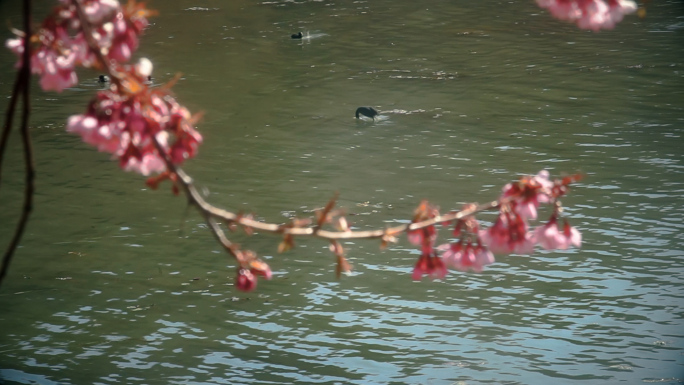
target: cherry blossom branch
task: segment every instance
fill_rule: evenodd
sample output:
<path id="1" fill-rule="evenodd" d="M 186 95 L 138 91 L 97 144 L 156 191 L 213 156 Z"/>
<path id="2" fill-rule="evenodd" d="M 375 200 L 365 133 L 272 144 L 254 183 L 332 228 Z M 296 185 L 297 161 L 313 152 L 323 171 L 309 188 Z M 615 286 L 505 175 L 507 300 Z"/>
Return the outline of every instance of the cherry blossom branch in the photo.
<path id="1" fill-rule="evenodd" d="M 175 165 L 171 159 L 165 152 L 162 145 L 155 138 L 155 144 L 159 153 L 164 154 L 164 160 L 171 175 L 176 175 L 172 179 L 176 185 L 180 185 L 190 204 L 196 208 L 204 218 L 217 241 L 232 255 L 241 266 L 247 266 L 251 262 L 240 249 L 227 238 L 223 230 L 216 220 L 221 220 L 228 224 L 236 224 L 251 230 L 283 235 L 286 240 L 293 236 L 308 236 L 333 241 L 355 239 L 382 239 L 384 243 L 396 241 L 395 236 L 402 233 L 423 229 L 439 223 L 444 223 L 461 220 L 466 217 L 479 212 L 496 208 L 510 201 L 509 197 L 482 205 L 472 205 L 462 211 L 436 216 L 420 221 L 383 229 L 360 231 L 333 231 L 320 229 L 324 221 L 320 220 L 315 226 L 302 227 L 263 222 L 253 219 L 249 216 L 238 214 L 214 206 L 207 202 L 195 186 L 192 178 L 179 167 Z M 334 200 L 330 200 L 326 211 L 330 211 L 334 205 Z"/>
<path id="2" fill-rule="evenodd" d="M 408 233 L 410 242 L 420 245 L 423 252 L 414 270 L 413 278 L 419 280 L 424 273 L 432 278 L 443 278 L 447 272 L 444 260 L 449 260 L 456 269 L 481 271 L 483 266 L 494 262 L 493 256 L 485 244 L 498 252 L 507 254 L 512 252 L 531 254 L 535 242 L 548 249 L 565 249 L 571 245 L 580 246 L 581 236 L 578 231 L 567 224 L 561 229 L 557 222 L 561 209 L 559 198 L 567 193 L 568 186 L 582 177 L 574 175 L 552 182 L 548 180 L 548 173 L 541 172 L 537 177 L 523 177 L 520 182 L 507 185 L 501 198 L 485 204 L 468 204 L 460 211 L 441 215 L 424 200 L 410 223 L 383 229 L 360 231 L 352 231 L 347 228 L 337 231 L 324 230 L 320 226 L 329 220 L 326 216 L 333 211 L 336 196 L 318 213 L 319 219 L 315 225 L 300 225 L 309 222 L 298 220 L 289 225 L 277 224 L 260 221 L 213 206 L 205 200 L 195 186 L 192 178 L 173 162 L 163 150 L 163 145 L 155 139 L 155 145 L 164 158 L 167 168 L 167 177 L 173 181 L 175 187 L 180 186 L 187 198 L 190 205 L 195 206 L 208 223 L 212 232 L 217 239 L 239 264 L 237 284 L 241 290 L 252 290 L 256 284 L 255 273 L 270 276 L 270 269 L 251 252 L 242 250 L 227 239 L 222 227 L 215 220 L 221 220 L 229 226 L 238 225 L 251 232 L 255 230 L 282 235 L 284 240 L 280 251 L 289 250 L 294 244 L 293 236 L 324 239 L 331 241 L 331 250 L 337 257 L 336 274 L 351 269 L 344 257 L 344 250 L 338 241 L 352 239 L 381 239 L 383 246 L 390 242 L 396 242 L 396 235 Z M 455 223 L 454 235 L 462 239 L 450 246 L 441 258 L 437 256 L 434 244 L 437 237 L 434 225 Z M 550 203 L 554 208 L 551 218 L 547 224 L 538 228 L 531 234 L 527 229 L 527 218 L 537 218 L 536 209 L 540 202 Z M 479 231 L 479 225 L 474 218 L 475 213 L 500 208 L 500 217 L 491 229 Z"/>
<path id="3" fill-rule="evenodd" d="M 30 79 L 31 71 L 30 60 L 29 39 L 24 39 L 24 45 L 23 62 L 19 70 L 8 109 L 0 145 L 0 172 L 2 168 L 2 163 L 13 121 L 14 114 L 19 96 L 22 95 L 22 114 L 20 126 L 25 167 L 25 186 L 22 211 L 13 236 L 3 257 L 0 269 L 0 286 L 6 275 L 17 247 L 22 237 L 32 211 L 34 190 L 35 171 L 32 145 L 28 125 L 30 113 Z M 30 0 L 25 0 L 23 9 L 24 27 L 26 31 L 31 31 L 31 4 Z"/>
<path id="4" fill-rule="evenodd" d="M 190 204 L 196 208 L 204 218 L 217 241 L 235 258 L 239 266 L 235 285 L 241 290 L 250 291 L 256 287 L 256 275 L 262 275 L 270 279 L 271 272 L 268 266 L 257 258 L 255 254 L 248 250 L 243 250 L 228 240 L 223 229 L 216 220 L 220 219 L 229 225 L 240 225 L 250 233 L 254 230 L 283 235 L 280 251 L 288 250 L 294 246 L 294 236 L 324 239 L 331 242 L 330 248 L 337 258 L 336 274 L 338 278 L 342 272 L 349 272 L 351 268 L 344 256 L 344 249 L 338 240 L 359 239 L 381 239 L 383 248 L 388 243 L 397 241 L 396 236 L 403 233 L 413 233 L 418 235 L 416 243 L 422 243 L 424 252 L 414 270 L 413 278 L 418 281 L 424 273 L 433 278 L 443 278 L 446 274 L 446 268 L 439 258 L 434 255 L 433 243 L 436 238 L 424 234 L 434 233 L 435 224 L 454 222 L 458 224 L 466 221 L 470 217 L 479 212 L 496 208 L 505 207 L 521 197 L 517 195 L 506 197 L 481 205 L 469 204 L 463 210 L 442 215 L 437 214 L 429 209 L 419 210 L 411 223 L 383 229 L 360 231 L 352 231 L 347 228 L 339 231 L 333 231 L 320 229 L 326 221 L 326 215 L 333 211 L 336 195 L 319 213 L 318 222 L 312 226 L 300 226 L 294 224 L 307 222 L 294 220 L 292 225 L 275 224 L 255 220 L 248 216 L 238 214 L 213 206 L 205 200 L 195 186 L 192 178 L 179 167 L 175 165 L 171 159 L 163 150 L 163 145 L 155 139 L 155 144 L 159 153 L 164 154 L 164 160 L 168 169 L 169 177 L 176 186 L 180 185 Z M 475 262 L 471 264 L 454 263 L 460 269 L 473 269 L 480 272 L 483 264 L 493 263 L 493 257 L 484 247 L 479 246 L 478 252 L 485 257 L 471 255 Z"/>
<path id="5" fill-rule="evenodd" d="M 123 7 L 115 0 L 60 0 L 60 4 L 34 34 L 26 25 L 26 32 L 5 44 L 20 57 L 21 76 L 29 77 L 29 70 L 41 76 L 40 84 L 43 89 L 60 92 L 77 83 L 76 66 L 100 69 L 109 75 L 111 82 L 108 88 L 98 92 L 83 114 L 69 117 L 67 131 L 80 134 L 83 140 L 118 159 L 121 168 L 148 176 L 147 185 L 155 190 L 162 181 L 170 180 L 175 195 L 182 190 L 189 204 L 199 211 L 216 239 L 238 264 L 236 282 L 238 290 L 254 290 L 259 275 L 269 279 L 272 275 L 270 267 L 249 250 L 244 250 L 227 238 L 225 229 L 243 228 L 249 235 L 255 231 L 277 234 L 283 238 L 278 249 L 282 252 L 294 248 L 294 237 L 312 237 L 328 240 L 337 262 L 336 275 L 350 270 L 340 239 L 381 239 L 381 248 L 397 240 L 398 235 L 406 233 L 409 241 L 421 248 L 421 254 L 413 269 L 413 280 L 419 280 L 426 275 L 431 278 L 445 278 L 448 266 L 461 271 L 482 271 L 484 266 L 494 263 L 494 254 L 531 254 L 536 244 L 547 249 L 564 249 L 581 244 L 581 234 L 564 219 L 560 222 L 562 209 L 560 200 L 568 191 L 568 186 L 579 179 L 579 174 L 551 181 L 547 171 L 507 184 L 499 198 L 486 204 L 467 204 L 460 211 L 442 214 L 427 201 L 421 202 L 409 223 L 383 229 L 351 231 L 343 211 L 336 209 L 337 194 L 311 219 L 296 218 L 285 224 L 270 223 L 213 206 L 198 192 L 192 178 L 180 168 L 184 161 L 195 156 L 203 138 L 194 126 L 201 116 L 193 115 L 172 96 L 169 85 L 152 88 L 147 81 L 152 71 L 152 63 L 146 59 L 140 59 L 137 64 L 127 64 L 138 45 L 138 38 L 148 24 L 147 17 L 155 13 L 131 0 Z M 28 125 L 28 92 L 20 87 L 15 92 L 23 92 L 25 110 L 22 133 L 27 169 L 27 184 L 24 214 L 20 222 L 24 225 L 31 208 L 33 170 Z M 547 223 L 530 230 L 529 219 L 537 219 L 537 208 L 541 204 L 552 205 L 553 213 Z M 493 226 L 482 230 L 474 214 L 491 209 L 499 209 L 499 214 Z M 436 246 L 438 235 L 436 225 L 441 223 L 446 227 L 452 225 L 454 242 Z M 558 0 L 563 5 L 584 5 L 604 0 Z M 608 0 L 611 5 L 624 5 L 628 0 Z M 336 226 L 337 230 L 326 229 L 331 225 Z"/>
<path id="6" fill-rule="evenodd" d="M 291 227 L 281 224 L 263 222 L 213 206 L 206 201 L 194 185 L 192 178 L 181 169 L 171 163 L 166 163 L 171 172 L 177 175 L 176 183 L 180 184 L 188 197 L 189 203 L 197 207 L 204 217 L 220 219 L 228 223 L 233 223 L 259 231 L 277 234 L 297 236 L 310 236 L 328 240 L 371 239 L 378 239 L 424 228 L 438 224 L 456 221 L 477 213 L 497 208 L 511 200 L 511 199 L 496 200 L 485 204 L 476 205 L 460 211 L 436 216 L 416 222 L 409 223 L 383 229 L 359 231 L 338 231 L 322 230 L 319 225 L 306 227 Z"/>
<path id="7" fill-rule="evenodd" d="M 446 223 L 461 220 L 476 213 L 497 208 L 511 201 L 511 197 L 500 200 L 495 200 L 485 204 L 471 206 L 461 211 L 436 216 L 419 221 L 382 229 L 359 231 L 334 231 L 321 229 L 321 224 L 318 223 L 314 226 L 300 227 L 259 221 L 247 216 L 235 213 L 213 206 L 205 200 L 195 186 L 192 178 L 179 167 L 173 164 L 170 159 L 166 157 L 166 164 L 171 173 L 176 175 L 175 183 L 180 184 L 188 199 L 188 203 L 196 207 L 208 223 L 213 219 L 219 219 L 230 224 L 235 224 L 258 231 L 277 234 L 285 236 L 308 236 L 328 240 L 371 239 L 381 239 L 412 231 L 418 230 L 441 223 Z M 210 226 L 221 243 L 234 254 L 233 245 L 224 241 L 223 230 L 214 226 Z M 161 145 L 157 143 L 158 148 L 161 149 Z"/>

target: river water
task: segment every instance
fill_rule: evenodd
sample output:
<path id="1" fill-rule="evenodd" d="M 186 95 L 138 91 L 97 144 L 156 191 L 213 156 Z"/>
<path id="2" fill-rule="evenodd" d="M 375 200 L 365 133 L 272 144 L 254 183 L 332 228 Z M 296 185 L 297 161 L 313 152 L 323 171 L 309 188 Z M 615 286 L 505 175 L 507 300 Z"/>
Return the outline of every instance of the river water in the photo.
<path id="1" fill-rule="evenodd" d="M 593 34 L 552 19 L 531 1 L 247 1 L 185 0 L 150 2 L 160 13 L 146 32 L 139 53 L 155 63 L 154 81 L 157 85 L 183 74 L 174 89 L 178 99 L 192 110 L 206 113 L 198 128 L 206 138 L 197 158 L 186 166 L 213 204 L 275 222 L 308 215 L 337 192 L 356 229 L 370 229 L 404 222 L 423 197 L 448 210 L 498 197 L 502 184 L 545 168 L 554 175 L 581 172 L 586 176 L 564 201 L 566 218 L 584 234 L 582 249 L 500 257 L 481 274 L 452 272 L 445 280 L 412 282 L 410 274 L 418 252 L 404 240 L 385 251 L 369 240 L 345 243 L 355 273 L 338 281 L 334 277 L 334 259 L 322 241 L 300 239 L 294 250 L 278 255 L 276 236 L 232 234 L 235 241 L 265 257 L 275 273 L 252 293 L 237 292 L 233 285 L 234 265 L 211 237 L 201 219 L 166 188 L 150 192 L 140 176 L 120 171 L 115 163 L 63 130 L 67 116 L 81 112 L 99 86 L 96 72 L 81 72 L 79 85 L 60 94 L 45 93 L 34 87 L 32 125 L 38 175 L 35 211 L 0 294 L 0 383 L 15 384 L 623 384 L 684 382 L 684 128 L 684 3 L 672 0 L 650 1 L 645 20 L 631 15 L 614 30 Z M 21 160 L 16 133 L 5 161 L 0 199 L 0 239 L 5 248 L 19 212 L 22 184 Z M 0 51 L 0 88 L 3 112 L 11 89 L 13 56 Z M 0 1 L 0 13 L 9 25 L 20 26 L 19 1 Z M 357 121 L 352 114 L 361 105 L 373 105 L 383 114 L 378 121 Z M 38 15 L 45 14 L 52 1 L 35 1 Z M 289 39 L 301 30 L 309 39 Z"/>

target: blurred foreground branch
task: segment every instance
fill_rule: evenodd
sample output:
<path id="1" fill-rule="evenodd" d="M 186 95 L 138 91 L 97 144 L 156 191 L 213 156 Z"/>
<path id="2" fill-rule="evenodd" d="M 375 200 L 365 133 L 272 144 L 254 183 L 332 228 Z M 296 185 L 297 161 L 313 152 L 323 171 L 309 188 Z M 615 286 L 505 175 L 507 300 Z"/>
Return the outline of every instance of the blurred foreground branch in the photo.
<path id="1" fill-rule="evenodd" d="M 13 123 L 18 101 L 21 96 L 22 112 L 20 125 L 21 141 L 22 142 L 25 167 L 25 188 L 21 214 L 14 233 L 8 247 L 3 256 L 0 268 L 0 285 L 4 279 L 7 273 L 15 251 L 18 246 L 23 234 L 33 207 L 33 203 L 35 172 L 32 146 L 29 129 L 30 105 L 30 77 L 31 73 L 30 60 L 29 40 L 25 38 L 24 45 L 23 62 L 17 74 L 0 139 L 0 184 L 4 157 Z M 23 4 L 23 11 L 24 27 L 26 31 L 31 31 L 31 4 L 30 0 L 25 0 Z"/>

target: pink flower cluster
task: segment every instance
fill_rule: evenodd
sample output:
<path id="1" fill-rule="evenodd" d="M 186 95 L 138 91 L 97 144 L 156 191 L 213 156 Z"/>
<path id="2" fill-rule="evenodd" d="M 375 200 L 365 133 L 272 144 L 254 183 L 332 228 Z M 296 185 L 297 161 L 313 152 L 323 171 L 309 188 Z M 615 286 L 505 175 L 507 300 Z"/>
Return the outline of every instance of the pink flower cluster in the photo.
<path id="1" fill-rule="evenodd" d="M 60 3 L 44 21 L 39 30 L 33 35 L 29 35 L 31 51 L 31 71 L 41 77 L 40 84 L 44 90 L 59 92 L 78 83 L 78 79 L 75 70 L 76 66 L 90 67 L 97 66 L 97 57 L 89 45 L 85 33 L 89 33 L 105 58 L 121 62 L 130 60 L 132 52 L 137 49 L 139 36 L 148 24 L 147 17 L 150 13 L 141 6 L 131 2 L 123 9 L 116 0 L 81 0 L 81 9 L 87 25 L 83 25 L 79 10 L 73 1 L 60 0 Z M 19 57 L 17 67 L 21 67 L 25 35 L 7 40 L 6 46 Z"/>
<path id="2" fill-rule="evenodd" d="M 554 17 L 576 23 L 579 28 L 597 31 L 604 29 L 611 29 L 623 19 L 624 15 L 632 13 L 637 10 L 637 6 L 635 2 L 630 0 L 537 0 L 537 3 L 540 7 L 548 9 Z"/>
<path id="3" fill-rule="evenodd" d="M 97 1 L 91 1 L 86 5 L 85 10 L 88 20 L 94 28 L 93 35 L 101 48 L 108 58 L 122 63 L 130 60 L 133 52 L 138 48 L 140 36 L 149 23 L 147 17 L 151 12 L 145 9 L 143 5 L 137 5 L 130 1 L 126 7 L 121 8 L 116 0 L 101 0 Z"/>
<path id="4" fill-rule="evenodd" d="M 528 230 L 528 223 L 520 214 L 514 210 L 502 210 L 494 225 L 486 230 L 481 230 L 479 235 L 483 243 L 495 253 L 500 254 L 508 254 L 512 253 L 521 254 L 529 254 L 533 252 L 534 246 L 532 239 L 532 234 Z"/>
<path id="5" fill-rule="evenodd" d="M 558 224 L 557 216 L 555 213 L 545 225 L 537 227 L 532 234 L 532 241 L 540 245 L 547 250 L 560 249 L 567 249 L 572 245 L 580 248 L 582 240 L 581 233 L 575 228 L 570 226 L 565 219 L 563 229 L 560 228 Z"/>
<path id="6" fill-rule="evenodd" d="M 116 86 L 111 89 L 99 92 L 89 105 L 86 114 L 71 116 L 67 124 L 67 131 L 80 134 L 85 142 L 97 147 L 101 151 L 110 153 L 119 159 L 120 166 L 127 171 L 135 171 L 143 175 L 166 171 L 166 164 L 157 147 L 155 140 L 174 164 L 181 164 L 184 160 L 194 156 L 203 137 L 192 127 L 193 120 L 189 111 L 178 103 L 175 99 L 161 90 L 151 90 L 144 86 L 139 93 L 122 95 L 116 91 Z M 141 63 L 135 66 L 135 77 L 139 80 L 145 79 L 152 67 L 147 59 L 141 59 Z"/>
<path id="7" fill-rule="evenodd" d="M 471 270 L 477 272 L 481 272 L 485 266 L 494 263 L 495 259 L 491 251 L 480 243 L 473 244 L 471 240 L 465 241 L 462 239 L 459 241 L 446 246 L 448 246 L 442 255 L 442 257 L 446 265 L 460 271 L 466 271 Z"/>
<path id="8" fill-rule="evenodd" d="M 580 178 L 576 175 L 557 180 L 550 180 L 548 172 L 542 171 L 535 176 L 527 176 L 514 183 L 510 183 L 504 186 L 500 199 L 500 211 L 496 221 L 490 228 L 481 230 L 478 222 L 473 215 L 454 221 L 453 236 L 456 242 L 440 245 L 436 249 L 442 251 L 439 257 L 434 246 L 438 234 L 434 225 L 419 229 L 409 231 L 408 238 L 410 242 L 421 246 L 421 254 L 414 268 L 412 278 L 419 281 L 424 275 L 433 278 L 445 278 L 448 267 L 461 271 L 481 272 L 485 266 L 495 263 L 494 254 L 531 254 L 537 244 L 546 249 L 566 249 L 572 246 L 581 247 L 581 233 L 565 221 L 562 228 L 557 224 L 560 213 L 560 198 L 567 193 L 569 184 Z M 554 209 L 549 221 L 533 230 L 529 228 L 528 220 L 538 218 L 537 208 L 543 203 L 553 205 Z M 422 202 L 414 216 L 413 223 L 423 221 L 439 216 L 437 210 L 426 202 Z M 470 204 L 463 207 L 464 210 L 475 206 Z"/>
<path id="9" fill-rule="evenodd" d="M 446 276 L 448 272 L 443 260 L 434 252 L 427 253 L 424 249 L 423 252 L 419 258 L 414 268 L 412 275 L 412 280 L 421 280 L 422 276 L 425 275 L 432 279 L 442 279 Z"/>
<path id="10" fill-rule="evenodd" d="M 566 249 L 573 244 L 578 247 L 581 245 L 581 237 L 576 229 L 569 226 L 566 220 L 563 232 L 558 230 L 557 221 L 560 209 L 559 199 L 567 193 L 568 185 L 577 180 L 580 176 L 571 176 L 560 180 L 550 181 L 548 171 L 542 171 L 535 176 L 521 178 L 518 182 L 507 184 L 504 188 L 500 199 L 503 203 L 498 217 L 494 225 L 488 229 L 479 231 L 479 235 L 483 243 L 495 253 L 503 253 L 529 254 L 533 252 L 534 245 L 538 244 L 547 249 Z M 537 209 L 541 203 L 554 204 L 554 211 L 548 223 L 532 231 L 529 230 L 528 219 L 537 219 Z"/>
<path id="11" fill-rule="evenodd" d="M 411 243 L 421 246 L 421 255 L 414 267 L 412 276 L 413 280 L 420 280 L 424 274 L 433 279 L 443 279 L 447 274 L 447 269 L 443 261 L 437 254 L 434 246 L 437 236 L 436 226 L 432 225 L 421 229 L 409 231 L 408 238 Z M 423 201 L 417 209 L 414 214 L 413 222 L 418 222 L 436 217 L 439 213 L 437 208 L 431 205 L 427 201 Z"/>

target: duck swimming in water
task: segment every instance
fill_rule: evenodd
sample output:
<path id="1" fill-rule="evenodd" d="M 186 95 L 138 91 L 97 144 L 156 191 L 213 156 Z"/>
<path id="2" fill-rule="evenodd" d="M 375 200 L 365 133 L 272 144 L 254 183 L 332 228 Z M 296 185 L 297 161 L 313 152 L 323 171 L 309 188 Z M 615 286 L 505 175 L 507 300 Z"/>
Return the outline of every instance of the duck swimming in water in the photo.
<path id="1" fill-rule="evenodd" d="M 361 107 L 357 108 L 356 113 L 355 112 L 356 119 L 359 119 L 359 115 L 363 115 L 372 119 L 375 120 L 375 115 L 376 117 L 379 113 L 377 110 L 372 107 Z"/>
<path id="2" fill-rule="evenodd" d="M 292 34 L 291 37 L 293 39 L 302 39 L 303 35 L 301 31 L 296 34 Z"/>

